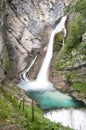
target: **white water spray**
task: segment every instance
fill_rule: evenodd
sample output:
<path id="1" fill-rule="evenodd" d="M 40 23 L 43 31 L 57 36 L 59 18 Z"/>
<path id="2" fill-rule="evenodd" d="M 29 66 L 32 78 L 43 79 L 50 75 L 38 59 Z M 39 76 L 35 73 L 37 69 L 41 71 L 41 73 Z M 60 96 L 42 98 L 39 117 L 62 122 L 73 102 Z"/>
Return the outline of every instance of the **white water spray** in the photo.
<path id="1" fill-rule="evenodd" d="M 64 36 L 66 36 L 66 30 L 65 32 L 66 28 L 65 30 L 65 24 L 67 17 L 68 16 L 64 16 L 61 20 L 60 22 L 52 32 L 51 35 L 50 40 L 48 45 L 48 49 L 44 60 L 43 62 L 40 70 L 37 77 L 37 80 L 41 80 L 41 81 L 45 80 L 43 81 L 48 80 L 49 75 L 50 65 L 53 54 L 53 48 L 54 38 L 55 34 L 61 31 L 64 31 Z"/>
<path id="2" fill-rule="evenodd" d="M 53 31 L 52 31 L 50 39 L 48 46 L 48 49 L 44 60 L 40 70 L 37 76 L 36 80 L 30 81 L 28 79 L 26 75 L 26 74 L 29 69 L 27 69 L 22 73 L 23 81 L 18 84 L 18 86 L 25 90 L 26 91 L 30 90 L 34 91 L 37 90 L 35 91 L 40 91 L 40 89 L 46 90 L 47 89 L 53 89 L 53 85 L 52 83 L 48 81 L 49 73 L 51 62 L 52 57 L 53 53 L 53 48 L 54 38 L 55 34 L 61 32 L 59 31 L 64 31 L 64 37 L 66 34 L 64 30 L 65 30 L 65 24 L 67 17 L 68 16 L 64 16 Z M 30 68 L 29 66 L 28 68 Z"/>
<path id="3" fill-rule="evenodd" d="M 64 125 L 65 126 L 69 126 L 69 127 L 74 129 L 72 130 L 86 130 L 86 110 L 79 110 L 71 108 L 72 109 L 66 109 L 56 110 L 46 113 L 45 113 L 44 117 L 48 118 L 49 119 L 54 122 L 58 123 L 58 122 Z"/>
<path id="4" fill-rule="evenodd" d="M 35 57 L 32 61 L 28 68 L 23 71 L 23 72 L 19 74 L 21 75 L 19 75 L 21 79 L 21 81 L 29 81 L 29 79 L 27 77 L 27 73 L 28 73 L 35 62 L 37 58 L 37 56 L 35 56 Z"/>
<path id="5" fill-rule="evenodd" d="M 31 89 L 31 93 L 33 91 L 37 92 L 36 91 L 40 92 L 38 91 L 44 92 L 42 91 L 47 90 L 48 94 L 46 92 L 44 96 L 44 97 L 52 99 L 53 98 L 60 101 L 59 102 L 65 103 L 63 102 L 67 103 L 71 102 L 72 99 L 73 98 L 68 95 L 66 95 L 57 91 L 56 96 L 55 93 L 55 89 L 53 88 L 53 84 L 52 83 L 48 81 L 49 74 L 49 70 L 51 63 L 51 61 L 53 53 L 53 42 L 55 34 L 61 31 L 64 31 L 64 38 L 66 35 L 65 23 L 67 16 L 64 16 L 61 20 L 60 22 L 52 32 L 51 35 L 49 43 L 47 52 L 44 60 L 40 70 L 37 76 L 36 80 L 30 81 L 28 79 L 26 73 L 27 75 L 27 73 L 30 69 L 34 63 L 36 59 L 36 56 L 35 58 L 32 62 L 30 66 L 22 73 L 21 74 L 22 78 L 21 76 L 22 81 L 18 84 L 18 86 L 27 92 L 28 91 L 29 93 Z M 46 113 L 44 116 L 52 121 L 59 122 L 66 126 L 68 126 L 74 129 L 75 130 L 85 130 L 86 128 L 86 111 L 84 110 L 67 109 L 61 109 L 63 110 L 58 110 Z M 52 89 L 54 89 L 54 91 L 53 93 L 51 90 Z M 45 99 L 43 98 L 42 98 L 43 100 Z M 45 104 L 47 104 L 46 102 Z M 57 96 L 57 99 L 56 98 Z"/>

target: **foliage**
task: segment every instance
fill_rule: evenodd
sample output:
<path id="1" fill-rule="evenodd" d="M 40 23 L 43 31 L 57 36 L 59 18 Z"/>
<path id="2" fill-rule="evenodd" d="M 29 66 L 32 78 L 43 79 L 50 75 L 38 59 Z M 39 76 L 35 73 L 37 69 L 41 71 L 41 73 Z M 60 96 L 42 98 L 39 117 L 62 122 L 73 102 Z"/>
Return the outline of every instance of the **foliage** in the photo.
<path id="1" fill-rule="evenodd" d="M 85 60 L 86 58 L 86 42 L 81 42 L 80 45 L 80 54 L 83 55 L 84 55 L 84 59 L 82 60 Z"/>
<path id="2" fill-rule="evenodd" d="M 77 82 L 73 83 L 74 90 L 75 89 L 81 92 L 86 93 L 86 82 Z"/>
<path id="3" fill-rule="evenodd" d="M 56 70 L 57 70 L 68 70 L 63 72 L 61 71 L 61 72 L 65 77 L 66 78 L 70 77 L 70 80 L 73 81 L 74 81 L 73 87 L 77 90 L 81 91 L 79 92 L 84 92 L 85 89 L 86 91 L 86 83 L 84 82 L 86 78 L 86 76 L 78 66 L 77 66 L 78 70 L 74 70 L 74 68 L 76 65 L 80 65 L 86 62 L 83 61 L 86 61 L 86 42 L 84 41 L 82 41 L 83 34 L 85 34 L 86 30 L 86 19 L 85 21 L 86 13 L 86 1 L 84 0 L 78 0 L 77 2 L 73 1 L 70 5 L 66 7 L 65 13 L 70 15 L 69 16 L 67 23 L 67 36 L 65 40 L 65 44 L 63 49 L 61 51 L 59 57 L 58 57 L 56 62 L 55 63 Z M 81 81 L 83 82 L 78 82 L 76 81 Z"/>
<path id="4" fill-rule="evenodd" d="M 66 39 L 65 44 L 66 44 L 64 52 L 67 53 L 69 52 L 70 53 L 72 49 L 79 45 L 82 41 L 82 35 L 85 33 L 86 29 L 86 19 L 85 21 L 86 15 L 86 0 L 79 0 L 75 1 L 73 0 L 72 3 L 68 4 L 70 5 L 66 7 L 65 12 L 67 14 L 71 15 L 73 20 L 68 22 L 67 25 L 68 31 L 68 35 Z"/>
<path id="5" fill-rule="evenodd" d="M 70 53 L 72 49 L 80 44 L 81 41 L 82 43 L 82 36 L 85 32 L 86 28 L 86 24 L 84 21 L 83 23 L 83 18 L 80 16 L 78 17 L 69 25 L 69 28 L 68 37 L 66 38 L 65 45 L 66 43 L 65 48 L 65 53 L 69 53 L 68 52 Z"/>
<path id="6" fill-rule="evenodd" d="M 9 118 L 10 114 L 10 110 L 7 102 L 4 101 L 3 96 L 2 97 L 0 92 L 0 121 L 4 120 L 8 118 Z"/>
<path id="7" fill-rule="evenodd" d="M 61 68 L 60 69 L 65 68 L 66 68 L 70 65 L 66 63 L 70 61 L 70 62 L 72 66 L 72 59 L 69 57 L 64 58 L 66 59 L 59 60 L 58 58 L 58 62 L 56 64 L 56 68 L 59 68 L 57 69 Z"/>
<path id="8" fill-rule="evenodd" d="M 86 0 L 76 0 L 78 1 L 72 0 L 68 6 L 66 7 L 64 11 L 65 11 L 65 14 L 74 14 L 72 13 L 76 14 L 77 13 L 81 15 L 79 16 L 83 16 L 85 19 L 86 15 Z"/>
<path id="9" fill-rule="evenodd" d="M 76 0 L 72 0 L 69 4 L 69 5 L 65 7 L 64 12 L 66 14 L 71 14 L 73 11 L 73 7 L 72 3 Z"/>
<path id="10" fill-rule="evenodd" d="M 63 40 L 63 32 L 59 32 L 61 33 L 56 34 L 54 40 L 55 38 L 55 42 L 62 42 Z"/>
<path id="11" fill-rule="evenodd" d="M 32 123 L 34 124 L 30 123 L 29 124 L 28 130 L 39 130 L 37 129 L 44 130 L 69 130 L 69 128 L 65 127 L 67 128 L 65 128 L 59 124 L 54 123 L 49 121 L 49 120 L 48 120 L 43 119 L 39 120 L 35 122 Z M 40 125 L 37 125 L 38 124 Z"/>
<path id="12" fill-rule="evenodd" d="M 56 34 L 54 38 L 54 51 L 59 51 L 61 49 L 63 40 L 63 32 L 59 32 L 61 33 Z"/>
<path id="13" fill-rule="evenodd" d="M 65 76 L 66 80 L 72 80 L 76 80 L 77 76 L 77 74 L 73 71 L 67 71 L 69 72 L 65 72 Z M 69 78 L 70 78 L 71 79 L 69 79 Z"/>
<path id="14" fill-rule="evenodd" d="M 84 102 L 85 100 L 85 96 L 84 96 L 86 92 L 86 79 L 85 66 L 84 66 L 86 59 L 86 40 L 85 36 L 86 32 L 86 0 L 76 0 L 78 1 L 72 0 L 72 3 L 68 6 L 66 7 L 65 12 L 65 13 L 68 17 L 67 21 L 66 22 L 67 35 L 64 44 L 64 46 L 60 51 L 57 57 L 56 58 L 55 64 L 56 74 L 60 73 L 59 74 L 64 76 L 66 81 L 69 86 L 70 93 L 72 89 L 73 90 L 77 91 L 78 95 L 78 99 L 79 97 L 81 98 L 83 97 Z"/>
<path id="15" fill-rule="evenodd" d="M 75 7 L 74 5 L 75 11 L 75 12 L 79 12 L 81 16 L 82 14 L 85 18 L 86 16 L 86 0 L 78 0 L 76 3 Z"/>
<path id="16" fill-rule="evenodd" d="M 10 5 L 11 0 L 1 0 L 0 3 L 0 15 L 3 16 L 3 19 L 7 19 L 5 18 L 9 15 L 8 14 L 5 9 L 6 9 L 7 4 L 9 3 Z"/>
<path id="17" fill-rule="evenodd" d="M 4 59 L 4 66 L 5 70 L 8 70 L 10 66 L 9 59 L 9 57 L 8 52 L 6 46 L 3 47 Z"/>
<path id="18" fill-rule="evenodd" d="M 35 111 L 34 112 L 35 118 L 34 116 L 34 121 L 32 121 L 32 112 L 31 105 L 29 105 L 25 103 L 24 110 L 21 108 L 23 107 L 19 108 L 19 97 L 18 97 L 20 94 L 21 93 L 19 89 L 9 83 L 8 87 L 9 86 L 10 86 L 8 89 L 7 85 L 5 89 L 5 87 L 1 87 L 0 89 L 0 93 L 1 97 L 3 95 L 4 98 L 0 99 L 0 112 L 1 112 L 3 113 L 0 113 L 0 124 L 3 125 L 7 125 L 8 123 L 6 120 L 10 120 L 9 121 L 9 124 L 17 124 L 15 125 L 19 124 L 23 126 L 25 130 L 70 130 L 70 128 L 62 126 L 61 124 L 52 122 L 47 119 L 43 117 L 43 113 L 41 109 L 35 105 L 34 108 Z M 7 101 L 7 103 L 5 102 Z M 6 98 L 6 101 L 5 100 Z M 1 110 L 2 108 L 2 111 Z"/>

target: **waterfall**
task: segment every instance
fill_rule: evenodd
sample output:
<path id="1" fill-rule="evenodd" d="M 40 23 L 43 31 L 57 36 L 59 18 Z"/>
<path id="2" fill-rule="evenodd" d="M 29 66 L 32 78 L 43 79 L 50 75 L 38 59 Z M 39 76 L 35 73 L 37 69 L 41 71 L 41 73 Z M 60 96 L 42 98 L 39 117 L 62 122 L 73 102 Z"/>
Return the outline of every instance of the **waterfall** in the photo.
<path id="1" fill-rule="evenodd" d="M 39 91 L 41 89 L 45 89 L 43 90 L 49 89 L 53 89 L 53 85 L 52 83 L 48 81 L 49 73 L 51 62 L 52 57 L 53 53 L 53 48 L 54 38 L 55 34 L 59 32 L 64 31 L 64 36 L 66 36 L 66 32 L 65 29 L 66 31 L 65 25 L 65 21 L 66 23 L 67 16 L 63 16 L 65 17 L 62 17 L 61 21 L 57 24 L 56 28 L 52 31 L 50 39 L 48 46 L 48 49 L 42 65 L 40 70 L 37 76 L 36 80 L 31 81 L 29 80 L 28 79 L 26 75 L 28 70 L 30 69 L 30 67 L 28 67 L 29 69 L 26 69 L 22 74 L 21 72 L 21 77 L 24 77 L 22 78 L 23 80 L 17 85 L 26 91 L 29 90 L 33 90 L 33 91 L 37 90 Z"/>
<path id="2" fill-rule="evenodd" d="M 53 48 L 54 38 L 55 34 L 61 31 L 64 31 L 64 38 L 66 35 L 65 22 L 67 18 L 67 16 L 64 16 L 61 20 L 59 24 L 57 24 L 56 28 L 52 31 L 50 39 L 48 46 L 48 48 L 45 58 L 43 62 L 40 70 L 37 77 L 37 80 L 42 80 L 40 81 L 47 80 L 48 80 L 49 75 L 50 65 L 53 53 Z"/>
<path id="3" fill-rule="evenodd" d="M 35 58 L 27 69 L 22 72 L 20 76 L 21 76 L 21 82 L 17 85 L 24 90 L 25 90 L 26 94 L 30 97 L 34 99 L 42 109 L 58 108 L 65 107 L 65 108 L 70 107 L 70 109 L 64 109 L 56 110 L 49 112 L 45 113 L 44 116 L 52 121 L 56 122 L 60 122 L 61 123 L 65 126 L 68 126 L 74 129 L 75 130 L 85 130 L 86 128 L 86 110 L 80 110 L 71 108 L 71 107 L 75 107 L 79 108 L 84 106 L 83 103 L 80 102 L 75 100 L 70 96 L 67 94 L 62 93 L 57 90 L 54 88 L 52 83 L 48 80 L 50 67 L 53 53 L 53 43 L 55 34 L 61 31 L 64 31 L 64 36 L 65 38 L 66 34 L 65 22 L 67 18 L 67 16 L 63 16 L 65 17 L 62 17 L 61 21 L 57 24 L 56 28 L 52 31 L 50 39 L 48 46 L 48 49 L 42 65 L 40 69 L 36 79 L 31 81 L 29 79 L 28 81 L 27 73 L 30 69 L 34 63 L 37 57 L 35 57 Z"/>
<path id="4" fill-rule="evenodd" d="M 28 79 L 26 74 L 28 73 L 35 62 L 37 58 L 37 56 L 35 56 L 35 57 L 32 61 L 28 68 L 26 69 L 21 73 L 20 73 L 19 77 L 20 76 L 21 81 L 29 81 L 29 79 Z"/>
<path id="5" fill-rule="evenodd" d="M 69 127 L 74 129 L 72 130 L 86 130 L 86 110 L 79 110 L 71 108 L 72 109 L 67 109 L 55 110 L 44 114 L 44 118 L 45 117 L 49 119 L 54 122 L 58 123 L 58 122 L 64 125 L 65 126 L 69 126 Z"/>

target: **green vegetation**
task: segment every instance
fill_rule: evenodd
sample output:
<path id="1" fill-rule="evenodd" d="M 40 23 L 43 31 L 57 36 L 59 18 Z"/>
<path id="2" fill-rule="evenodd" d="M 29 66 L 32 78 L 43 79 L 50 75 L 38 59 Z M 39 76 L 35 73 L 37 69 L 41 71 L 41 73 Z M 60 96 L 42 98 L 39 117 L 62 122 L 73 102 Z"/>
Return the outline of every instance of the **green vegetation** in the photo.
<path id="1" fill-rule="evenodd" d="M 75 5 L 75 1 L 74 4 L 70 4 L 70 5 L 66 7 L 68 12 L 66 13 L 70 13 L 70 16 L 72 13 L 72 19 L 74 20 L 69 21 L 69 18 L 67 21 L 67 33 L 68 33 L 66 38 L 65 41 L 65 45 L 63 50 L 61 51 L 55 66 L 56 66 L 57 69 L 62 68 L 69 68 L 74 67 L 74 62 L 76 62 L 77 58 L 81 56 L 82 54 L 83 56 L 83 60 L 85 60 L 86 58 L 86 42 L 84 41 L 82 41 L 82 37 L 84 33 L 85 35 L 86 29 L 86 23 L 85 19 L 83 15 L 83 11 L 84 13 L 86 10 L 86 1 L 82 0 L 78 0 Z M 72 53 L 75 53 L 73 56 Z M 79 14 L 76 14 L 77 13 Z"/>
<path id="2" fill-rule="evenodd" d="M 86 93 L 86 82 L 77 82 L 73 83 L 73 88 L 81 92 Z"/>
<path id="3" fill-rule="evenodd" d="M 66 7 L 65 10 L 64 10 L 66 14 L 72 14 L 73 13 L 77 14 L 77 13 L 81 15 L 79 16 L 83 16 L 85 19 L 86 15 L 86 1 L 84 0 L 77 0 L 75 3 L 75 0 L 71 0 L 73 1 L 69 4 L 70 5 Z"/>
<path id="4" fill-rule="evenodd" d="M 1 0 L 0 3 L 0 14 L 2 17 L 0 18 L 3 18 L 5 20 L 6 20 L 6 19 L 8 15 L 7 11 L 5 9 L 7 4 L 10 4 L 11 0 Z M 4 21 L 4 22 L 5 22 L 5 21 Z"/>
<path id="5" fill-rule="evenodd" d="M 4 59 L 4 66 L 5 70 L 8 70 L 10 66 L 9 59 L 9 57 L 8 52 L 6 46 L 3 47 Z"/>
<path id="6" fill-rule="evenodd" d="M 65 41 L 65 53 L 67 53 L 67 54 L 71 52 L 71 50 L 79 45 L 82 41 L 82 36 L 85 32 L 86 28 L 86 22 L 83 22 L 83 18 L 80 16 L 76 18 L 71 22 L 73 23 L 70 23 L 69 28 L 68 35 Z"/>
<path id="7" fill-rule="evenodd" d="M 35 112 L 34 110 L 34 121 L 32 121 L 32 110 L 31 103 L 27 103 L 25 99 L 24 111 L 23 108 L 23 106 L 19 107 L 20 102 L 19 101 L 20 97 L 25 95 L 24 94 L 20 89 L 19 89 L 11 83 L 9 82 L 5 83 L 8 85 L 1 87 L 0 88 L 0 97 L 1 95 L 0 102 L 0 126 L 8 126 L 13 124 L 17 125 L 21 125 L 21 128 L 24 127 L 24 130 L 71 130 L 67 127 L 65 127 L 58 123 L 56 123 L 52 122 L 47 119 L 46 120 L 43 116 L 43 112 L 40 108 L 35 105 L 34 108 Z"/>
<path id="8" fill-rule="evenodd" d="M 72 50 L 74 48 L 78 46 L 79 46 L 79 45 L 82 41 L 82 36 L 86 31 L 86 19 L 85 21 L 86 13 L 86 1 L 84 0 L 78 0 L 77 2 L 73 1 L 70 5 L 66 7 L 65 12 L 65 13 L 71 15 L 72 13 L 72 18 L 73 20 L 67 23 L 68 35 L 65 41 L 65 48 L 64 52 L 66 53 L 70 53 Z"/>
<path id="9" fill-rule="evenodd" d="M 59 60 L 57 61 L 59 62 L 57 62 L 55 67 L 59 69 L 63 69 L 70 68 L 73 66 L 73 61 L 74 59 L 70 57 L 66 57 L 65 59 Z"/>
<path id="10" fill-rule="evenodd" d="M 70 78 L 73 82 L 73 80 L 77 80 L 77 73 L 76 75 L 75 71 L 67 71 L 69 72 L 65 72 L 65 76 L 66 80 L 70 80 Z"/>
<path id="11" fill-rule="evenodd" d="M 75 12 L 81 13 L 79 14 L 84 16 L 82 17 L 86 17 L 86 0 L 78 0 L 76 3 L 75 7 L 74 5 Z"/>
<path id="12" fill-rule="evenodd" d="M 5 8 L 6 0 L 2 0 L 4 1 L 0 1 L 0 15 L 4 15 L 5 13 L 5 9 L 4 11 Z"/>
<path id="13" fill-rule="evenodd" d="M 54 40 L 54 51 L 59 51 L 61 49 L 63 40 L 63 32 L 59 32 L 61 33 L 56 34 Z"/>
<path id="14" fill-rule="evenodd" d="M 67 28 L 67 36 L 65 40 L 65 43 L 64 48 L 61 49 L 56 61 L 55 64 L 56 71 L 60 73 L 64 76 L 67 81 L 70 80 L 71 84 L 71 85 L 74 89 L 79 91 L 81 93 L 86 93 L 86 73 L 84 71 L 84 66 L 82 66 L 86 63 L 86 40 L 83 40 L 83 36 L 86 32 L 86 0 L 77 0 L 77 2 L 76 2 L 73 0 L 70 5 L 66 7 L 65 12 L 68 16 L 66 28 Z M 81 68 L 83 67 L 83 71 Z M 81 65 L 82 67 L 80 67 Z"/>
<path id="15" fill-rule="evenodd" d="M 7 103 L 4 101 L 3 96 L 1 96 L 0 101 L 0 121 L 2 121 L 8 118 L 9 118 L 10 114 L 10 110 Z"/>

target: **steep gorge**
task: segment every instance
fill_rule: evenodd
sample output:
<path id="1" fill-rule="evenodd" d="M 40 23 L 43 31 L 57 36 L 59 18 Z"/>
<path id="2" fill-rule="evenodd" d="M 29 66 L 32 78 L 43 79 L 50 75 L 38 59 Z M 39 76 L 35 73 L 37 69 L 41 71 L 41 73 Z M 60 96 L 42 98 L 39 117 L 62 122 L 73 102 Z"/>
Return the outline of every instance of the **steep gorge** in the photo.
<path id="1" fill-rule="evenodd" d="M 63 16 L 64 12 L 65 5 L 67 5 L 66 10 L 68 16 L 67 25 L 67 37 L 65 40 L 65 44 L 64 48 L 62 48 L 62 44 L 63 34 L 62 33 L 56 36 L 55 38 L 54 53 L 54 57 L 52 61 L 52 65 L 51 69 L 50 80 L 54 83 L 57 88 L 62 90 L 63 91 L 70 91 L 72 95 L 81 100 L 84 98 L 83 101 L 86 102 L 85 99 L 85 94 L 80 92 L 81 91 L 76 89 L 72 86 L 74 81 L 75 87 L 78 82 L 81 86 L 85 86 L 85 81 L 86 77 L 85 68 L 86 64 L 85 59 L 85 47 L 86 39 L 85 32 L 86 30 L 82 31 L 81 33 L 76 36 L 78 25 L 79 27 L 78 23 L 83 22 L 82 18 L 78 21 L 79 13 L 81 12 L 74 12 L 74 7 L 76 6 L 76 2 L 70 3 L 68 7 L 68 1 L 59 0 L 47 1 L 48 0 L 40 1 L 33 1 L 35 0 L 27 1 L 29 0 L 23 1 L 10 0 L 6 1 L 2 0 L 0 3 L 2 10 L 1 9 L 0 22 L 1 23 L 0 30 L 1 28 L 0 35 L 1 38 L 0 43 L 0 82 L 4 80 L 4 76 L 15 82 L 18 82 L 19 78 L 19 73 L 24 70 L 33 59 L 36 55 L 38 55 L 38 59 L 37 59 L 36 63 L 32 69 L 29 74 L 29 78 L 32 79 L 36 77 L 42 61 L 41 57 L 45 56 L 45 52 L 47 47 L 48 40 L 49 42 L 50 33 L 61 17 Z M 74 38 L 78 36 L 82 39 L 78 47 L 78 49 L 76 45 L 72 45 L 71 38 L 69 40 L 71 41 L 67 41 L 71 34 Z M 69 52 L 67 55 L 68 45 L 69 46 Z M 70 28 L 76 28 L 75 30 Z M 73 34 L 73 31 L 75 31 L 75 34 Z M 74 46 L 73 49 L 70 49 L 73 46 Z M 83 10 L 81 15 L 82 16 L 83 14 Z M 83 27 L 82 23 L 80 26 Z M 78 13 L 78 17 L 77 18 L 77 13 Z M 67 42 L 70 42 L 70 43 L 67 44 Z M 73 25 L 76 23 L 77 25 Z M 71 25 L 73 26 L 75 27 L 71 27 Z M 84 15 L 83 18 L 84 20 Z M 80 41 L 75 41 L 78 42 Z"/>
<path id="2" fill-rule="evenodd" d="M 66 8 L 65 13 L 68 14 L 67 27 L 67 36 L 65 40 L 65 44 L 63 48 L 61 50 L 59 54 L 56 58 L 54 66 L 56 68 L 55 70 L 55 74 L 56 74 L 58 78 L 58 74 L 59 75 L 63 76 L 64 82 L 65 83 L 66 81 L 66 89 L 64 85 L 63 90 L 68 92 L 77 99 L 80 100 L 81 100 L 86 103 L 86 18 L 86 13 L 85 9 L 86 7 L 86 3 L 84 0 L 80 0 L 76 1 L 75 3 L 75 1 L 68 6 Z M 58 88 L 58 83 L 57 86 Z M 62 88 L 61 89 L 62 91 Z"/>
<path id="3" fill-rule="evenodd" d="M 35 79 L 36 76 L 41 65 L 43 59 L 47 50 L 47 45 L 50 37 L 50 33 L 59 21 L 59 20 L 65 13 L 68 17 L 66 26 L 67 30 L 67 36 L 64 41 L 65 41 L 64 47 L 62 47 L 63 37 L 63 32 L 56 34 L 54 44 L 54 53 L 52 61 L 51 70 L 49 80 L 54 83 L 55 87 L 64 92 L 68 92 L 71 95 L 77 99 L 83 101 L 86 105 L 86 10 L 86 2 L 83 0 L 77 0 L 70 3 L 71 0 L 34 0 L 1 0 L 0 3 L 0 88 L 1 100 L 8 103 L 8 108 L 12 103 L 13 108 L 16 108 L 12 112 L 12 117 L 2 121 L 0 123 L 7 125 L 16 123 L 21 124 L 23 121 L 23 126 L 27 127 L 23 119 L 27 121 L 30 120 L 29 116 L 31 116 L 31 110 L 28 117 L 27 112 L 25 112 L 25 115 L 20 112 L 18 106 L 20 99 L 24 96 L 26 105 L 29 101 L 30 109 L 31 109 L 31 100 L 24 95 L 24 92 L 22 92 L 15 87 L 15 83 L 19 83 L 19 73 L 23 71 L 31 62 L 37 54 L 38 57 L 34 65 L 31 69 L 28 75 L 29 79 Z M 22 125 L 18 126 L 17 125 L 6 127 L 6 129 L 23 129 Z M 0 112 L 2 112 L 1 118 L 3 116 L 2 108 L 0 105 Z M 10 115 L 9 109 L 6 109 L 6 115 L 8 111 Z M 34 125 L 29 123 L 28 126 L 31 127 Z M 67 128 L 60 127 L 64 130 L 67 130 Z M 21 120 L 18 123 L 18 117 Z M 8 78 L 11 82 L 11 83 L 7 80 Z M 4 107 L 3 109 L 4 113 L 5 111 Z M 17 110 L 19 113 L 15 113 Z M 5 130 L 5 127 L 1 128 Z M 15 101 L 17 98 L 17 102 Z M 11 119 L 13 119 L 12 121 L 11 123 Z M 58 126 L 58 130 L 60 129 Z"/>
<path id="4" fill-rule="evenodd" d="M 38 52 L 40 53 L 40 48 L 46 44 L 47 44 L 50 30 L 52 30 L 53 27 L 55 23 L 64 13 L 63 8 L 64 10 L 64 2 L 63 0 L 59 0 L 47 1 L 48 0 L 41 1 L 27 0 L 23 1 L 19 0 L 13 0 L 3 1 L 3 0 L 1 1 L 2 9 L 4 5 L 4 8 L 2 12 L 1 10 L 3 17 L 2 16 L 3 22 L 3 42 L 6 47 L 8 51 L 9 61 L 9 67 L 7 70 L 5 69 L 7 76 L 11 80 L 17 77 L 18 79 L 18 74 L 27 66 Z"/>

